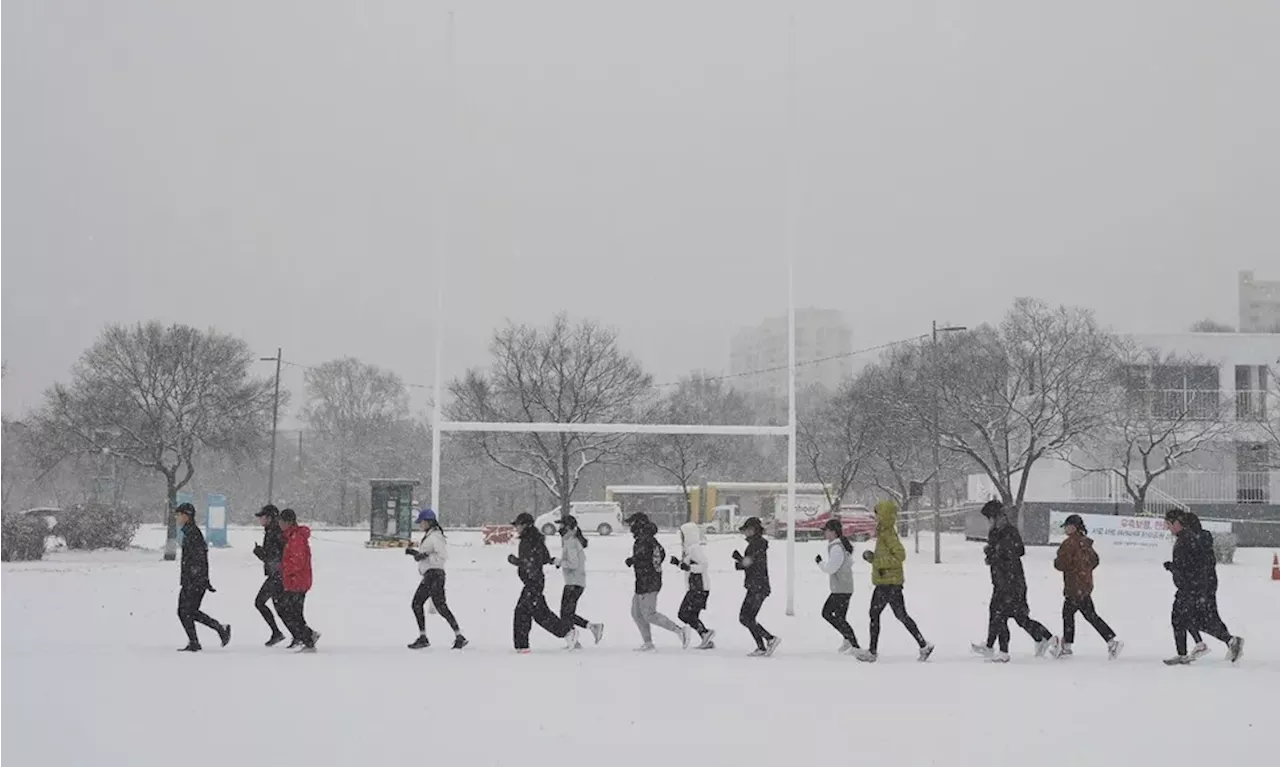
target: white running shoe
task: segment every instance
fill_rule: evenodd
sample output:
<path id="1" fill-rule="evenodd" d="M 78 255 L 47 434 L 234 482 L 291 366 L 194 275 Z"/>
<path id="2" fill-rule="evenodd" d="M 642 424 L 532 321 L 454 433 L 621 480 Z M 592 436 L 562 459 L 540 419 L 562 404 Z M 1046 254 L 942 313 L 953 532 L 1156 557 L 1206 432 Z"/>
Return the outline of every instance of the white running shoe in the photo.
<path id="1" fill-rule="evenodd" d="M 852 653 L 855 658 L 859 661 L 869 663 L 873 663 L 878 660 L 878 656 L 868 650 L 859 648 L 854 650 Z"/>
<path id="2" fill-rule="evenodd" d="M 935 648 L 934 644 L 927 642 L 924 646 L 919 649 L 918 660 L 920 662 L 927 662 Z"/>
<path id="3" fill-rule="evenodd" d="M 840 654 L 845 654 L 849 652 L 854 649 L 852 643 L 846 638 L 842 643 L 837 651 Z"/>
<path id="4" fill-rule="evenodd" d="M 570 650 L 575 649 L 575 645 L 579 645 L 578 638 L 578 630 L 576 627 L 572 627 L 569 633 L 565 637 L 565 649 Z"/>
<path id="5" fill-rule="evenodd" d="M 781 643 L 781 637 L 774 636 L 766 642 L 765 656 L 770 657 L 774 654 Z"/>
<path id="6" fill-rule="evenodd" d="M 588 625 L 588 629 L 592 635 L 595 644 L 599 644 L 602 639 L 604 632 L 604 624 L 598 623 L 593 623 Z"/>
<path id="7" fill-rule="evenodd" d="M 1203 642 L 1199 642 L 1193 648 L 1190 655 L 1193 660 L 1202 657 L 1210 652 L 1207 644 Z"/>
<path id="8" fill-rule="evenodd" d="M 1188 665 L 1194 662 L 1196 656 L 1186 655 L 1178 655 L 1164 660 L 1163 663 L 1168 666 L 1181 665 Z"/>
<path id="9" fill-rule="evenodd" d="M 990 659 L 994 653 L 994 649 L 984 644 L 978 643 L 971 643 L 971 652 L 982 657 Z"/>
<path id="10" fill-rule="evenodd" d="M 1063 643 L 1059 646 L 1057 654 L 1055 657 L 1059 659 L 1065 659 L 1073 656 L 1072 644 Z"/>
<path id="11" fill-rule="evenodd" d="M 1056 657 L 1057 651 L 1060 644 L 1059 638 L 1055 636 L 1050 637 L 1035 643 L 1035 657 L 1044 657 L 1048 652 L 1052 657 Z"/>
<path id="12" fill-rule="evenodd" d="M 1006 663 L 1010 662 L 1010 655 L 1006 652 L 999 652 L 997 651 L 988 657 L 986 661 L 993 663 Z"/>
<path id="13" fill-rule="evenodd" d="M 681 641 L 682 649 L 688 649 L 690 645 L 693 633 L 692 629 L 685 627 L 680 629 L 679 634 Z"/>
<path id="14" fill-rule="evenodd" d="M 715 630 L 708 630 L 701 638 L 700 644 L 698 645 L 697 649 L 711 649 L 715 647 L 713 642 L 715 635 Z"/>
<path id="15" fill-rule="evenodd" d="M 655 645 L 651 642 L 646 642 L 634 650 L 637 652 L 651 652 L 656 650 Z"/>
<path id="16" fill-rule="evenodd" d="M 765 657 L 767 652 L 765 649 L 757 648 L 748 653 L 748 657 Z"/>
<path id="17" fill-rule="evenodd" d="M 1114 638 L 1107 643 L 1109 660 L 1114 660 L 1119 656 L 1123 649 L 1124 643 L 1117 638 Z"/>
<path id="18" fill-rule="evenodd" d="M 1236 663 L 1242 655 L 1244 644 L 1244 638 L 1237 636 L 1233 636 L 1228 643 L 1228 648 L 1227 659 L 1232 663 Z"/>

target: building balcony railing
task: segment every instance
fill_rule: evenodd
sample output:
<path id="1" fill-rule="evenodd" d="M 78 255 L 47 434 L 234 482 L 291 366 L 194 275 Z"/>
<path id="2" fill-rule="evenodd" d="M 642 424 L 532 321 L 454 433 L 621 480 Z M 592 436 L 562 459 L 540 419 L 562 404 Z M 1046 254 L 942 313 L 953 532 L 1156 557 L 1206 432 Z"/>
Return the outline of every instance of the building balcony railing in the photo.
<path id="1" fill-rule="evenodd" d="M 1223 405 L 1221 392 L 1217 390 L 1192 390 L 1175 389 L 1171 390 L 1144 390 L 1137 393 L 1143 405 L 1152 417 L 1170 420 L 1212 420 L 1221 416 Z"/>
<path id="2" fill-rule="evenodd" d="M 1270 503 L 1280 495 L 1280 474 L 1266 471 L 1231 472 L 1197 471 L 1172 471 L 1161 476 L 1152 485 L 1164 495 L 1185 504 L 1201 504 Z M 1130 501 L 1122 481 L 1113 474 L 1093 473 L 1074 476 L 1070 483 L 1071 500 L 1081 501 L 1126 503 Z M 1134 475 L 1137 482 L 1141 480 L 1140 472 Z"/>
<path id="3" fill-rule="evenodd" d="M 1235 405 L 1236 419 L 1242 421 L 1266 421 L 1268 417 L 1268 392 L 1264 391 L 1236 390 L 1235 395 Z"/>

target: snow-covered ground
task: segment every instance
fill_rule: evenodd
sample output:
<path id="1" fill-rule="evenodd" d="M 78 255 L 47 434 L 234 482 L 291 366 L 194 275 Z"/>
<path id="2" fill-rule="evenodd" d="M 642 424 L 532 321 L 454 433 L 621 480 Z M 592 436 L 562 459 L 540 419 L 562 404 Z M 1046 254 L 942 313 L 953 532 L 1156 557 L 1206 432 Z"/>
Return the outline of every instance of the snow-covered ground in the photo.
<path id="1" fill-rule="evenodd" d="M 303 656 L 261 646 L 268 633 L 252 606 L 261 572 L 250 552 L 257 530 L 232 529 L 231 548 L 210 553 L 214 586 L 204 609 L 234 626 L 234 641 L 225 650 L 207 633 L 202 655 L 175 653 L 185 640 L 175 616 L 177 567 L 159 560 L 160 530 L 143 529 L 133 552 L 55 553 L 44 562 L 3 566 L 3 760 L 12 765 L 410 765 L 732 765 L 857 763 L 907 765 L 1260 765 L 1273 763 L 1280 680 L 1280 583 L 1269 580 L 1271 551 L 1240 551 L 1237 564 L 1220 568 L 1222 612 L 1232 630 L 1248 638 L 1244 660 L 1232 667 L 1215 641 L 1212 656 L 1191 667 L 1167 668 L 1159 662 L 1173 651 L 1167 623 L 1171 586 L 1157 554 L 1104 554 L 1095 597 L 1100 611 L 1127 643 L 1123 657 L 1111 663 L 1093 630 L 1080 620 L 1074 660 L 1034 660 L 1029 639 L 1014 626 L 1013 663 L 993 666 L 968 655 L 969 641 L 984 638 L 988 584 L 979 544 L 944 540 L 945 565 L 934 566 L 927 550 L 907 562 L 907 604 L 924 632 L 939 647 L 928 664 L 919 664 L 910 638 L 886 611 L 880 663 L 871 666 L 834 653 L 839 637 L 819 618 L 827 581 L 812 563 L 821 543 L 798 544 L 797 615 L 785 618 L 783 543 L 771 548 L 775 593 L 762 612 L 762 622 L 785 641 L 773 659 L 746 658 L 751 640 L 736 620 L 742 585 L 729 556 L 739 537 L 713 540 L 713 591 L 705 621 L 718 632 L 716 651 L 681 651 L 673 635 L 654 630 L 660 653 L 636 655 L 637 633 L 629 618 L 628 537 L 592 538 L 588 551 L 589 581 L 579 612 L 608 625 L 603 643 L 572 654 L 535 626 L 531 656 L 511 652 L 511 609 L 520 587 L 503 546 L 484 547 L 476 533 L 452 533 L 449 600 L 473 645 L 461 653 L 446 650 L 450 632 L 438 616 L 427 616 L 433 649 L 413 653 L 403 646 L 417 635 L 408 603 L 418 580 L 413 563 L 398 550 L 365 550 L 359 532 L 317 530 L 313 536 L 315 587 L 307 602 L 311 623 L 325 634 L 318 654 Z M 1060 581 L 1049 549 L 1034 549 L 1026 557 L 1034 616 L 1060 631 Z M 851 619 L 864 643 L 869 582 L 861 566 Z M 674 619 L 684 581 L 670 568 L 660 605 Z M 560 577 L 549 572 L 549 602 L 558 607 Z"/>

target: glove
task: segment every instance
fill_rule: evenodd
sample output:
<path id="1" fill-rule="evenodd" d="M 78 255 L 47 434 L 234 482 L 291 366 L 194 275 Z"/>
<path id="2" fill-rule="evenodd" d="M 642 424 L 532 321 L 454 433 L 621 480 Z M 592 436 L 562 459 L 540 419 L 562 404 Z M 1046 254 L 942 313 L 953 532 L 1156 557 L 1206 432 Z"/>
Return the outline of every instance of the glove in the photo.
<path id="1" fill-rule="evenodd" d="M 634 559 L 632 557 L 628 557 L 625 561 L 625 565 L 628 567 L 632 567 L 634 563 Z"/>
<path id="2" fill-rule="evenodd" d="M 862 552 L 862 558 L 864 561 L 869 563 L 874 561 L 874 553 L 872 550 L 868 549 Z"/>
<path id="3" fill-rule="evenodd" d="M 255 544 L 253 552 L 256 556 L 260 558 L 264 557 L 264 550 L 260 544 Z"/>
<path id="4" fill-rule="evenodd" d="M 814 560 L 816 564 L 821 565 L 823 561 L 823 559 L 821 555 L 816 555 L 818 556 L 815 556 Z"/>
<path id="5" fill-rule="evenodd" d="M 1172 572 L 1173 568 L 1173 564 L 1170 560 L 1163 563 L 1163 568 L 1167 571 Z"/>
<path id="6" fill-rule="evenodd" d="M 405 554 L 409 556 L 416 556 L 419 552 L 414 548 L 410 547 L 405 549 Z"/>
<path id="7" fill-rule="evenodd" d="M 560 559 L 554 557 L 549 561 L 552 565 L 559 569 L 561 566 Z"/>
<path id="8" fill-rule="evenodd" d="M 674 566 L 681 567 L 681 562 L 678 557 L 672 556 L 669 561 Z"/>
<path id="9" fill-rule="evenodd" d="M 739 562 L 742 560 L 743 556 L 741 553 L 735 550 L 732 554 L 732 556 L 735 562 Z"/>
<path id="10" fill-rule="evenodd" d="M 683 562 L 679 564 L 680 569 L 684 570 L 685 571 L 690 571 L 691 569 L 690 565 L 687 563 L 683 563 Z"/>
<path id="11" fill-rule="evenodd" d="M 509 564 L 519 566 L 520 560 L 513 554 L 508 556 L 507 560 Z"/>

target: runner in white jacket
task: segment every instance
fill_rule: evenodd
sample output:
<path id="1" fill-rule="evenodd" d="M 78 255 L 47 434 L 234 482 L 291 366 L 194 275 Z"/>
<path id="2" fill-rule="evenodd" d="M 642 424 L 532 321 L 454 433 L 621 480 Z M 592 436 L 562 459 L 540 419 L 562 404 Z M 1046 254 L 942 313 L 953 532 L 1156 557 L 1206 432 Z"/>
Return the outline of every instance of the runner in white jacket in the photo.
<path id="1" fill-rule="evenodd" d="M 418 547 L 406 548 L 406 554 L 415 557 L 422 578 L 412 600 L 412 607 L 420 633 L 416 640 L 407 646 L 411 649 L 422 649 L 430 646 L 425 629 L 424 605 L 429 598 L 437 613 L 447 621 L 455 634 L 453 649 L 461 649 L 469 643 L 461 632 L 458 623 L 446 602 L 445 577 L 445 566 L 448 556 L 447 541 L 434 511 L 424 508 L 417 516 L 417 520 L 425 534 Z"/>
<path id="2" fill-rule="evenodd" d="M 702 529 L 695 523 L 688 522 L 679 527 L 683 551 L 681 557 L 671 557 L 671 563 L 679 567 L 686 573 L 687 591 L 679 609 L 678 618 L 697 632 L 702 640 L 696 649 L 714 649 L 715 631 L 707 628 L 700 619 L 700 612 L 706 608 L 709 595 L 710 578 L 707 553 Z"/>

